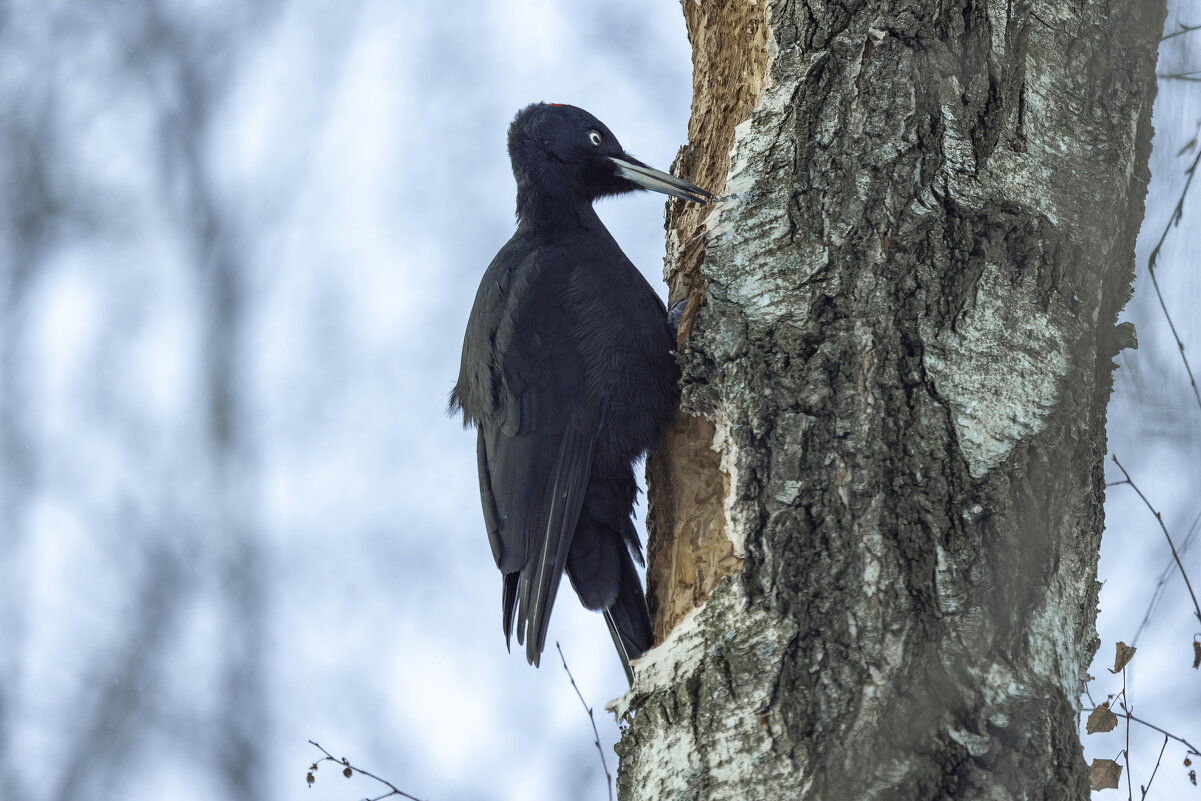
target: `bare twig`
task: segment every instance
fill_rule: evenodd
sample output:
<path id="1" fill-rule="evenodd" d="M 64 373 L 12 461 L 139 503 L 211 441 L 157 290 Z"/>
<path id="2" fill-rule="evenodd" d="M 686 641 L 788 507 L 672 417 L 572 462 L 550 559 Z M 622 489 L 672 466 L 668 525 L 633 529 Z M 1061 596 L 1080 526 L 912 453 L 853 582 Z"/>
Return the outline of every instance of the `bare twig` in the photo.
<path id="1" fill-rule="evenodd" d="M 1201 608 L 1175 546 L 1161 515 L 1150 503 L 1139 487 L 1135 484 L 1126 470 L 1115 455 L 1110 456 L 1116 466 L 1120 469 L 1125 477 L 1125 482 L 1129 484 L 1139 496 L 1148 509 L 1155 517 L 1168 542 L 1173 557 L 1185 583 L 1186 587 L 1194 605 L 1195 615 L 1201 622 Z"/>
<path id="2" fill-rule="evenodd" d="M 1149 624 L 1162 598 L 1164 590 L 1168 582 L 1176 571 L 1176 564 L 1170 557 L 1156 584 L 1155 590 L 1148 604 L 1143 617 L 1130 643 L 1132 645 L 1136 645 L 1142 632 Z M 1201 529 L 1201 511 L 1198 511 L 1184 539 L 1180 544 L 1179 551 L 1181 557 L 1187 554 L 1198 533 Z M 1115 485 L 1128 483 L 1124 481 L 1114 482 Z"/>
<path id="3" fill-rule="evenodd" d="M 1160 727 L 1143 720 L 1132 714 L 1127 714 L 1128 720 L 1139 723 L 1164 735 L 1184 745 L 1192 755 L 1201 756 L 1201 751 L 1187 740 Z M 1090 713 L 1095 707 L 1083 710 Z"/>
<path id="4" fill-rule="evenodd" d="M 1173 32 L 1162 37 L 1161 40 L 1162 41 L 1192 32 L 1194 31 L 1201 30 L 1201 25 L 1193 26 L 1181 25 L 1179 30 Z"/>
<path id="5" fill-rule="evenodd" d="M 1191 366 L 1185 354 L 1185 347 L 1177 331 L 1165 302 L 1156 277 L 1155 268 L 1162 247 L 1170 230 L 1181 222 L 1184 204 L 1201 158 L 1201 148 L 1197 148 L 1197 153 L 1186 173 L 1186 181 L 1173 212 L 1148 260 L 1148 270 L 1157 298 L 1174 338 L 1187 373 L 1198 407 L 1201 408 L 1201 392 L 1198 388 Z M 1167 75 L 1159 77 L 1177 78 L 1181 80 L 1201 81 L 1201 78 L 1193 77 L 1197 73 L 1182 73 L 1177 75 Z M 1196 143 L 1197 134 L 1191 142 Z"/>
<path id="6" fill-rule="evenodd" d="M 1162 757 L 1168 743 L 1168 737 L 1166 734 L 1163 743 L 1151 775 L 1146 786 L 1140 786 L 1141 792 L 1141 797 L 1140 801 L 1145 801 L 1146 798 L 1162 760 Z"/>
<path id="7" fill-rule="evenodd" d="M 600 743 L 598 730 L 594 718 L 593 709 L 589 707 L 577 685 L 565 659 L 561 646 L 556 641 L 556 648 L 560 655 L 564 669 L 568 676 L 572 686 L 589 717 L 594 733 L 594 744 L 600 756 L 602 767 L 606 780 L 609 801 L 613 800 L 612 777 L 607 767 L 607 763 Z"/>
<path id="8" fill-rule="evenodd" d="M 377 796 L 365 801 L 378 801 L 395 796 L 414 801 L 422 801 L 422 800 L 401 790 L 390 782 L 370 772 L 354 766 L 345 758 L 337 759 L 316 741 L 308 740 L 310 744 L 319 749 L 326 756 L 311 765 L 307 778 L 310 787 L 315 779 L 313 773 L 321 762 L 330 761 L 344 767 L 343 774 L 349 779 L 354 772 L 359 773 L 372 779 L 389 788 L 390 792 Z"/>
<path id="9" fill-rule="evenodd" d="M 1133 801 L 1132 790 L 1132 770 L 1130 762 L 1130 715 L 1131 711 L 1127 696 L 1126 669 L 1124 664 L 1122 668 L 1123 686 L 1120 704 L 1122 709 L 1126 713 L 1127 723 L 1125 729 L 1126 743 L 1124 751 L 1126 767 L 1126 775 L 1128 787 L 1128 801 Z"/>

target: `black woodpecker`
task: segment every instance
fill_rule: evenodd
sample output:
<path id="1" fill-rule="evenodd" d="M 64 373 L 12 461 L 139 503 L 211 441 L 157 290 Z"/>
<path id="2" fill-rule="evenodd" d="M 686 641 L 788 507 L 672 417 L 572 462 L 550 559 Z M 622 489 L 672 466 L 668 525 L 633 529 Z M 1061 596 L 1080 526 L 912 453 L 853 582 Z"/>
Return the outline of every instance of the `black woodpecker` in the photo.
<path id="1" fill-rule="evenodd" d="M 565 570 L 584 607 L 603 612 L 628 678 L 632 683 L 631 661 L 651 646 L 652 634 L 646 600 L 633 562 L 644 563 L 632 518 L 637 490 L 633 465 L 661 438 L 676 404 L 677 367 L 672 354 L 674 339 L 663 303 L 616 243 L 593 209 L 596 198 L 647 189 L 704 204 L 712 195 L 695 185 L 645 165 L 627 154 L 609 128 L 586 111 L 570 105 L 537 103 L 520 110 L 508 130 L 508 149 L 517 186 L 517 230 L 488 266 L 478 289 L 465 334 L 460 372 L 449 406 L 477 429 L 477 460 L 484 519 L 495 562 L 503 574 L 502 627 L 508 644 L 514 631 L 530 663 L 538 666 L 561 576 Z"/>

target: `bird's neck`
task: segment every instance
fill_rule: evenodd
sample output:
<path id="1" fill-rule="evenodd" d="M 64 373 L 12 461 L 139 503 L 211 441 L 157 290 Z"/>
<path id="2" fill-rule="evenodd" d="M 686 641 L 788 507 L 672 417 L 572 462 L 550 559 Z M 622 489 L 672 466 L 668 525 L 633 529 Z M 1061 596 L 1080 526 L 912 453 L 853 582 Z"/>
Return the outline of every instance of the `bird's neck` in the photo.
<path id="1" fill-rule="evenodd" d="M 597 230 L 603 226 L 590 201 L 576 196 L 567 197 L 541 192 L 523 191 L 519 189 L 517 197 L 517 215 L 520 228 L 531 230 L 556 230 L 560 231 L 581 230 Z"/>

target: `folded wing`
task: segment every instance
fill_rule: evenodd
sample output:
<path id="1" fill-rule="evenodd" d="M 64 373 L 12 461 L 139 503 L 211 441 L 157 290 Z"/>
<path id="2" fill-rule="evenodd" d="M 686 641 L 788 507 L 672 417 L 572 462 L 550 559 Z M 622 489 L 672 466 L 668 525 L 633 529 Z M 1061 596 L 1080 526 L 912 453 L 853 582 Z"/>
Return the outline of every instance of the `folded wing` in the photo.
<path id="1" fill-rule="evenodd" d="M 584 392 L 584 361 L 570 329 L 574 318 L 566 302 L 565 277 L 562 272 L 542 271 L 528 264 L 510 279 L 518 287 L 505 293 L 506 302 L 499 303 L 489 349 L 492 409 L 478 416 L 477 454 L 482 504 L 490 542 L 498 568 L 505 574 L 502 604 L 502 625 L 507 642 L 516 630 L 518 642 L 525 644 L 528 661 L 538 665 L 545 644 L 550 616 L 587 490 L 592 462 L 597 413 Z"/>

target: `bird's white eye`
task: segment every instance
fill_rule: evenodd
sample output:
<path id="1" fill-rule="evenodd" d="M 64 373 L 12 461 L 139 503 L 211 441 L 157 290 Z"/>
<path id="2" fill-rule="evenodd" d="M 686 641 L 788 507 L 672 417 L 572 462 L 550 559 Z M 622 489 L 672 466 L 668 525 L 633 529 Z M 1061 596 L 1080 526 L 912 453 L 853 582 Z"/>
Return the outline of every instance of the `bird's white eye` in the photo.
<path id="1" fill-rule="evenodd" d="M 591 142 L 595 146 L 600 146 L 602 141 L 602 137 L 600 133 L 594 130 L 588 132 L 588 136 Z"/>

